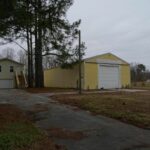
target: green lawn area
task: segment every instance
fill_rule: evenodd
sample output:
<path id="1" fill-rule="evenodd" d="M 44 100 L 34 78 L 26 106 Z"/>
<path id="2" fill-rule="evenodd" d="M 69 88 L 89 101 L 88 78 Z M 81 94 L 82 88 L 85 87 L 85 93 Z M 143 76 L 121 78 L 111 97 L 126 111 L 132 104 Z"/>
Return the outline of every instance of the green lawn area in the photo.
<path id="1" fill-rule="evenodd" d="M 144 128 L 150 128 L 150 92 L 134 93 L 121 92 L 117 92 L 117 93 L 90 94 L 76 95 L 56 95 L 51 97 L 61 103 L 76 106 L 82 109 L 91 111 L 94 114 L 99 114 L 113 118 Z"/>
<path id="2" fill-rule="evenodd" d="M 55 145 L 50 139 L 30 122 L 23 112 L 19 109 L 13 105 L 9 105 L 1 104 L 0 107 L 0 150 L 44 150 L 56 150 Z"/>

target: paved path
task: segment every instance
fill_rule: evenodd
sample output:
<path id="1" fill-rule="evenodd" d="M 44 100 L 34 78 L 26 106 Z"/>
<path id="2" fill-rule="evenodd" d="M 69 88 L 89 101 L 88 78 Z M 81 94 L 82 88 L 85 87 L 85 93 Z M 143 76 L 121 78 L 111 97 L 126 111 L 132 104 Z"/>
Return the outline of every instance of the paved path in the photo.
<path id="1" fill-rule="evenodd" d="M 92 116 L 89 112 L 83 111 L 75 111 L 72 107 L 55 103 L 55 101 L 51 100 L 44 94 L 30 94 L 25 92 L 21 90 L 0 90 L 0 103 L 7 103 L 14 104 L 18 106 L 25 111 L 30 112 L 31 108 L 36 105 L 43 105 L 47 107 L 47 110 L 40 112 L 36 112 L 35 116 L 35 125 L 41 128 L 46 131 L 46 129 L 53 128 L 61 128 L 72 131 L 81 131 L 87 136 L 80 140 L 62 139 L 55 138 L 55 143 L 62 144 L 67 146 L 68 150 L 150 150 L 150 131 L 141 129 L 133 126 L 122 123 L 118 121 L 101 116 Z"/>

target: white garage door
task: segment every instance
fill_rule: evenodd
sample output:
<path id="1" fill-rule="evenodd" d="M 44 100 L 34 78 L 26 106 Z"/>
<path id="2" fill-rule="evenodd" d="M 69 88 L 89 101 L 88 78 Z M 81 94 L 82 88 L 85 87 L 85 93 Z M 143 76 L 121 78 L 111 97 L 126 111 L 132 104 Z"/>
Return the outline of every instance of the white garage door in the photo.
<path id="1" fill-rule="evenodd" d="M 5 89 L 14 88 L 14 84 L 13 80 L 0 80 L 0 88 Z"/>
<path id="2" fill-rule="evenodd" d="M 100 90 L 102 88 L 107 89 L 116 88 L 120 88 L 120 77 L 119 66 L 113 65 L 100 65 L 99 68 L 99 86 Z"/>

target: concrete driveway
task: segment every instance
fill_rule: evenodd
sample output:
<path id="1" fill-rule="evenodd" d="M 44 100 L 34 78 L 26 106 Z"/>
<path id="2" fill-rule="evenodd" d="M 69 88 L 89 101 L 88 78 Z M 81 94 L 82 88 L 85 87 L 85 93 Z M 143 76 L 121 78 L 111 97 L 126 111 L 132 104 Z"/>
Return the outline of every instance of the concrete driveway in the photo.
<path id="1" fill-rule="evenodd" d="M 55 137 L 54 139 L 55 143 L 61 144 L 66 146 L 70 150 L 150 150 L 150 130 L 146 130 L 135 127 L 131 125 L 125 124 L 115 120 L 101 116 L 92 116 L 89 112 L 78 110 L 76 110 L 72 107 L 60 104 L 50 99 L 47 94 L 29 94 L 24 91 L 20 90 L 0 90 L 0 103 L 7 103 L 14 104 L 18 106 L 25 111 L 28 115 L 34 115 L 34 119 L 35 125 L 45 131 L 51 138 L 51 133 L 47 130 L 54 128 L 64 129 L 68 131 L 82 132 L 85 136 L 79 140 L 72 139 L 66 138 L 61 138 Z M 38 106 L 42 106 L 43 110 L 42 111 L 38 110 Z M 33 109 L 35 110 L 33 114 Z"/>

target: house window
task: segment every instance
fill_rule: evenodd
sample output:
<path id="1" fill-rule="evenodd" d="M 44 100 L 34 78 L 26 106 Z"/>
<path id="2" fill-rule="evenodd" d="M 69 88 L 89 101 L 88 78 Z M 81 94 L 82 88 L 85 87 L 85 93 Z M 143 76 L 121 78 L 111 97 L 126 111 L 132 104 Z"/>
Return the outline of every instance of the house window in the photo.
<path id="1" fill-rule="evenodd" d="M 14 67 L 12 66 L 10 66 L 10 72 L 14 72 Z"/>
<path id="2" fill-rule="evenodd" d="M 0 73 L 2 71 L 2 67 L 0 65 Z"/>

